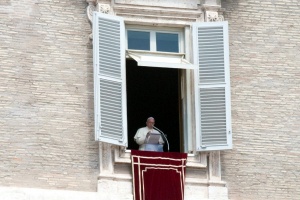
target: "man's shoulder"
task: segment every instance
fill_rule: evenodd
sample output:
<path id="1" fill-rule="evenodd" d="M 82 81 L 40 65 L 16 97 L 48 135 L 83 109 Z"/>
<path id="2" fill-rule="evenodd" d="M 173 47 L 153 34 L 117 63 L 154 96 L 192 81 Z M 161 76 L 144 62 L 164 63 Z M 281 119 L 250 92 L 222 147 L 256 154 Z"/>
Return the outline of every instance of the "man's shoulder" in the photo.
<path id="1" fill-rule="evenodd" d="M 142 130 L 146 130 L 148 128 L 146 127 L 142 127 L 138 129 L 138 131 Z"/>

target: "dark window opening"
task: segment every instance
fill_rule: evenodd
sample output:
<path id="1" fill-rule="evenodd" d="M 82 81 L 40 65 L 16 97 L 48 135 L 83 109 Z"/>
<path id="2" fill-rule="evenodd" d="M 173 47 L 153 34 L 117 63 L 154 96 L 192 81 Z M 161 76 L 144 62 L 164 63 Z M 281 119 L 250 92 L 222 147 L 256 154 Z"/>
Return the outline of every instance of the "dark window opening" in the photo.
<path id="1" fill-rule="evenodd" d="M 180 127 L 179 120 L 180 122 L 179 90 L 179 70 L 175 69 L 151 67 L 143 67 L 137 66 L 137 63 L 133 60 L 127 60 L 126 63 L 127 110 L 128 124 L 128 149 L 139 149 L 133 138 L 138 128 L 146 126 L 146 119 L 151 116 L 155 118 L 155 126 L 166 134 L 170 145 L 170 152 L 180 152 Z M 164 151 L 167 151 L 167 145 L 164 145 Z"/>

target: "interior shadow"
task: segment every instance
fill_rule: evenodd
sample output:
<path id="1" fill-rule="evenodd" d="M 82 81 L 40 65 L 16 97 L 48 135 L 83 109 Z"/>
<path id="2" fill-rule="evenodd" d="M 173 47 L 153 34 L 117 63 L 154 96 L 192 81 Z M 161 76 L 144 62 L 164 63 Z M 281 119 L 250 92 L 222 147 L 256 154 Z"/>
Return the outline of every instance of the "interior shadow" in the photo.
<path id="1" fill-rule="evenodd" d="M 136 61 L 127 59 L 126 64 L 127 101 L 128 133 L 128 149 L 139 149 L 133 138 L 138 128 L 146 126 L 146 119 L 149 117 L 155 117 L 155 126 L 166 134 L 170 145 L 170 152 L 180 152 L 179 118 L 179 81 L 178 83 L 179 70 L 175 69 L 151 67 L 138 67 Z M 167 145 L 164 145 L 164 151 L 167 151 Z"/>

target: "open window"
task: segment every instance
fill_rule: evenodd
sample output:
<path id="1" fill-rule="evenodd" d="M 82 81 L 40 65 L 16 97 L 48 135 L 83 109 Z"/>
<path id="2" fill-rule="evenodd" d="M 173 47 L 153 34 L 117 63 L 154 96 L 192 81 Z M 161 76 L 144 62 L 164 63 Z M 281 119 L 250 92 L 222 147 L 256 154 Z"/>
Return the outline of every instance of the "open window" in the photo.
<path id="1" fill-rule="evenodd" d="M 143 27 L 139 27 L 131 28 L 129 25 L 128 29 L 126 26 L 126 38 L 127 40 L 126 47 L 127 56 L 137 61 L 138 66 L 170 68 L 195 69 L 195 66 L 186 60 L 184 50 L 184 44 L 183 40 L 184 36 L 183 31 L 179 29 L 171 29 L 167 30 L 166 28 L 162 29 L 155 28 L 151 29 Z"/>
<path id="2" fill-rule="evenodd" d="M 159 35 L 157 31 L 146 31 L 132 30 L 126 33 L 123 18 L 95 12 L 93 16 L 94 61 L 95 129 L 95 140 L 101 141 L 123 146 L 128 146 L 127 93 L 128 89 L 126 85 L 126 45 L 128 49 L 127 55 L 135 61 L 130 65 L 152 68 L 158 67 L 163 71 L 169 69 L 169 73 L 177 74 L 176 78 L 179 79 L 177 88 L 181 89 L 183 81 L 192 81 L 190 80 L 182 80 L 180 74 L 185 70 L 194 70 L 193 87 L 195 110 L 194 114 L 196 138 L 191 139 L 196 141 L 196 151 L 202 151 L 228 149 L 232 147 L 232 141 L 230 119 L 230 96 L 229 73 L 228 48 L 228 26 L 226 22 L 210 23 L 197 23 L 193 24 L 193 53 L 194 63 L 190 63 L 185 58 L 185 54 L 179 45 L 177 50 L 173 45 L 174 52 L 165 52 L 169 49 L 163 49 L 165 45 L 158 44 L 166 38 L 166 33 Z M 136 41 L 127 46 L 125 39 L 128 33 L 133 40 L 147 41 L 149 38 L 150 44 L 141 49 L 137 49 Z M 179 122 L 173 123 L 183 124 L 185 115 L 182 111 L 182 107 L 178 106 L 178 115 Z M 189 138 L 193 137 L 192 133 L 187 132 Z M 183 125 L 177 129 L 186 129 Z M 176 40 L 176 35 L 169 40 Z M 177 95 L 181 96 L 180 89 Z M 180 136 L 182 140 L 186 136 Z M 151 40 L 157 41 L 153 44 Z"/>

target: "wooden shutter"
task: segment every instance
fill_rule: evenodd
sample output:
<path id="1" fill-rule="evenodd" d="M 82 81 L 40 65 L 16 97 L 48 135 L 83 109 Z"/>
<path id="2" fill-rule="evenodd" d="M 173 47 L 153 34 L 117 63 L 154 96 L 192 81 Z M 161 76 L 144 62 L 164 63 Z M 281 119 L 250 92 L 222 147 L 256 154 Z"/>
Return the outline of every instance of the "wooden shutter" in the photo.
<path id="1" fill-rule="evenodd" d="M 197 68 L 195 71 L 195 86 L 196 106 L 196 147 L 197 151 L 219 150 L 232 148 L 231 114 L 230 97 L 230 82 L 229 59 L 228 28 L 228 22 L 205 22 L 203 23 L 196 23 L 193 25 L 194 53 L 194 62 L 197 63 Z"/>
<path id="2" fill-rule="evenodd" d="M 93 49 L 94 81 L 95 128 L 95 140 L 109 143 L 123 146 L 127 146 L 127 120 L 126 97 L 125 47 L 125 27 L 123 19 L 119 17 L 97 12 L 93 12 Z"/>

